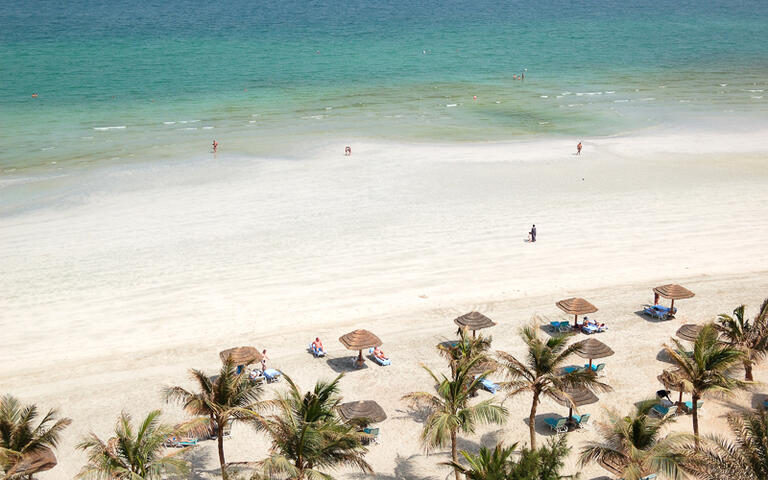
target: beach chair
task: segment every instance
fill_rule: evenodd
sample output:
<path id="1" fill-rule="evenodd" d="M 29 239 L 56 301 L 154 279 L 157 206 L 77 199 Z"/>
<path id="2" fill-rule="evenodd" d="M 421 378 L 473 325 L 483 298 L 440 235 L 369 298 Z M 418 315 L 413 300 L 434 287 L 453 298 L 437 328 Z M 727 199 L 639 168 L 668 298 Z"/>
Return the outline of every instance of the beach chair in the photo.
<path id="1" fill-rule="evenodd" d="M 391 361 L 389 358 L 385 359 L 382 359 L 373 354 L 374 350 L 375 349 L 371 348 L 369 349 L 369 353 L 370 355 L 372 360 L 381 366 L 387 366 L 391 365 Z"/>
<path id="2" fill-rule="evenodd" d="M 687 401 L 683 403 L 683 405 L 686 413 L 690 414 L 693 410 L 693 405 L 692 401 Z M 698 400 L 700 401 L 697 401 L 697 413 L 701 415 L 704 402 L 702 400 Z"/>
<path id="3" fill-rule="evenodd" d="M 282 374 L 278 370 L 274 369 L 266 369 L 263 373 L 264 378 L 265 378 L 267 383 L 271 383 L 279 381 L 280 378 Z"/>
<path id="4" fill-rule="evenodd" d="M 308 347 L 308 350 L 312 353 L 315 358 L 323 357 L 327 354 L 324 350 L 320 350 L 315 347 L 314 343 L 310 343 Z"/>
<path id="5" fill-rule="evenodd" d="M 663 417 L 669 414 L 675 415 L 676 411 L 676 407 L 673 405 L 666 406 L 661 404 L 655 404 L 651 409 L 649 413 L 658 415 L 659 417 Z"/>
<path id="6" fill-rule="evenodd" d="M 486 378 L 482 378 L 479 382 L 482 388 L 492 394 L 494 394 L 499 390 L 499 386 L 490 380 Z M 480 376 L 476 374 L 475 379 L 476 379 Z"/>
<path id="7" fill-rule="evenodd" d="M 549 323 L 550 327 L 549 328 L 551 332 L 555 333 L 559 331 L 560 325 L 560 321 L 550 321 Z"/>
<path id="8" fill-rule="evenodd" d="M 763 400 L 763 407 L 767 409 L 768 409 L 768 398 L 767 398 Z"/>
<path id="9" fill-rule="evenodd" d="M 561 321 L 558 329 L 559 331 L 564 333 L 571 332 L 572 328 L 569 321 Z"/>
<path id="10" fill-rule="evenodd" d="M 551 429 L 557 433 L 567 433 L 568 429 L 567 424 L 567 419 L 563 417 L 558 418 L 547 418 L 543 420 Z"/>
<path id="11" fill-rule="evenodd" d="M 568 366 L 563 368 L 563 369 L 566 373 L 570 373 L 584 369 L 583 368 L 583 367 L 575 366 Z M 586 368 L 586 366 L 584 367 L 585 368 Z"/>
<path id="12" fill-rule="evenodd" d="M 657 478 L 657 474 L 651 474 L 642 478 L 640 479 L 643 480 L 656 480 Z"/>
<path id="13" fill-rule="evenodd" d="M 377 444 L 379 443 L 379 439 L 380 429 L 378 428 L 365 428 L 364 427 L 363 432 L 371 436 L 371 441 L 372 441 Z"/>
<path id="14" fill-rule="evenodd" d="M 580 428 L 587 428 L 589 419 L 590 419 L 591 414 L 587 413 L 583 415 L 579 415 L 573 414 L 572 417 L 574 421 L 574 426 Z"/>
<path id="15" fill-rule="evenodd" d="M 593 364 L 591 368 L 592 368 L 592 371 L 596 373 L 596 375 L 600 377 L 605 375 L 605 371 L 604 370 L 606 365 L 605 363 L 601 363 L 599 364 Z M 586 369 L 590 368 L 589 364 L 585 364 L 583 368 Z"/>
<path id="16" fill-rule="evenodd" d="M 187 447 L 195 446 L 199 443 L 197 438 L 183 438 L 185 439 L 181 439 L 178 443 L 180 448 Z"/>

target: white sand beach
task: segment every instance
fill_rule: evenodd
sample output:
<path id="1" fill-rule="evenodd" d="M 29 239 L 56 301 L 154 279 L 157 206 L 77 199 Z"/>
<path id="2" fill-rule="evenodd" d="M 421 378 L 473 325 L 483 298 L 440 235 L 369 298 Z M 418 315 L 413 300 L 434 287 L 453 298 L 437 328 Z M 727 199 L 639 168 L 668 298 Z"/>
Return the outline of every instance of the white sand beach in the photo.
<path id="1" fill-rule="evenodd" d="M 0 211 L 0 321 L 4 349 L 0 350 L 0 391 L 47 408 L 54 407 L 73 420 L 58 451 L 60 466 L 38 476 L 42 479 L 72 478 L 86 460 L 73 446 L 89 431 L 107 435 L 121 409 L 138 416 L 161 406 L 171 422 L 183 417 L 178 407 L 162 403 L 162 386 L 187 383 L 186 370 L 194 367 L 215 373 L 220 349 L 250 344 L 268 350 L 271 366 L 283 370 L 305 388 L 338 372 L 338 358 L 351 356 L 336 339 L 356 327 L 371 330 L 380 337 L 394 365 L 349 372 L 341 382 L 345 400 L 377 399 L 387 413 L 379 443 L 367 457 L 381 479 L 444 479 L 448 473 L 441 451 L 425 456 L 417 443 L 421 424 L 398 399 L 407 392 L 432 388 L 420 365 L 446 369 L 433 346 L 455 334 L 452 318 L 475 309 L 499 322 L 490 332 L 495 349 L 521 354 L 517 330 L 534 316 L 566 320 L 554 301 L 573 296 L 585 297 L 600 309 L 593 317 L 610 327 L 598 337 L 617 353 L 606 360 L 607 381 L 615 390 L 583 410 L 599 421 L 606 406 L 625 411 L 660 388 L 655 376 L 669 366 L 656 355 L 682 323 L 702 323 L 745 302 L 753 313 L 768 293 L 768 144 L 768 130 L 744 133 L 677 132 L 584 140 L 584 154 L 576 157 L 573 139 L 479 144 L 393 144 L 352 142 L 353 156 L 343 157 L 343 141 L 316 148 L 300 160 L 242 158 L 230 153 L 185 161 L 96 167 L 57 177 L 24 177 L 3 183 L 0 194 L 8 200 Z M 527 441 L 528 396 L 504 401 L 511 413 L 508 423 L 463 439 L 463 447 Z M 680 303 L 677 319 L 658 323 L 636 314 L 652 297 L 652 286 L 679 282 L 697 295 Z M 266 438 L 238 425 L 225 445 L 228 461 L 259 460 L 268 449 Z M 726 400 L 705 399 L 703 433 L 722 429 L 727 405 L 753 405 L 764 398 L 757 391 Z M 192 453 L 196 479 L 216 478 L 215 442 L 203 441 Z M 579 445 L 596 437 L 593 429 L 570 434 L 572 473 Z M 329 349 L 329 359 L 313 359 L 305 347 L 318 334 Z M 568 412 L 564 407 L 544 402 L 539 418 Z M 586 480 L 608 474 L 593 465 L 582 472 Z M 538 242 L 524 242 L 532 223 L 537 225 Z M 674 428 L 690 431 L 690 417 L 683 417 Z M 768 381 L 765 364 L 756 370 L 756 380 Z M 279 383 L 266 386 L 266 397 L 285 386 Z M 360 478 L 359 474 L 341 472 L 339 478 Z M 541 438 L 549 436 L 542 421 Z"/>

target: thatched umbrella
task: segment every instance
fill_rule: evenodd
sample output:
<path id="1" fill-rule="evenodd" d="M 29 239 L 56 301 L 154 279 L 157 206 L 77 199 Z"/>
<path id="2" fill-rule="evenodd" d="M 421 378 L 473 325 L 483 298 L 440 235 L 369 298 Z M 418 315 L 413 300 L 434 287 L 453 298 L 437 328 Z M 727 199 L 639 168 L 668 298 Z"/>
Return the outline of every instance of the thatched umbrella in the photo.
<path id="1" fill-rule="evenodd" d="M 675 300 L 687 299 L 695 296 L 695 294 L 689 290 L 677 284 L 668 284 L 653 288 L 654 294 L 655 292 L 654 304 L 658 304 L 659 296 L 671 300 L 670 312 L 674 312 L 674 304 Z"/>
<path id="2" fill-rule="evenodd" d="M 363 363 L 362 350 L 368 348 L 378 347 L 382 345 L 382 341 L 377 336 L 371 332 L 363 329 L 358 329 L 339 337 L 339 341 L 349 350 L 359 350 L 358 361 L 359 365 Z"/>
<path id="3" fill-rule="evenodd" d="M 50 448 L 44 447 L 37 450 L 24 454 L 21 458 L 6 474 L 8 478 L 14 477 L 30 476 L 36 473 L 49 470 L 53 468 L 57 465 L 57 460 L 53 451 Z"/>
<path id="4" fill-rule="evenodd" d="M 370 400 L 367 401 L 358 401 L 345 403 L 340 405 L 338 410 L 341 417 L 347 421 L 355 419 L 364 419 L 372 423 L 378 423 L 383 421 L 388 417 L 382 408 L 377 402 Z"/>
<path id="5" fill-rule="evenodd" d="M 478 330 L 491 327 L 496 325 L 496 323 L 484 315 L 475 311 L 473 311 L 454 319 L 454 323 L 460 327 L 472 330 L 474 339 L 476 330 Z"/>
<path id="6" fill-rule="evenodd" d="M 609 347 L 599 340 L 590 337 L 589 339 L 581 341 L 577 343 L 578 346 L 574 353 L 580 357 L 589 360 L 589 367 L 592 368 L 592 360 L 612 356 L 615 352 Z"/>
<path id="7" fill-rule="evenodd" d="M 223 364 L 229 359 L 231 360 L 233 364 L 237 366 L 248 365 L 260 362 L 264 356 L 254 347 L 250 346 L 243 346 L 228 349 L 220 352 L 220 358 Z"/>
<path id="8" fill-rule="evenodd" d="M 600 457 L 598 463 L 605 469 L 617 477 L 621 477 L 623 475 L 623 471 L 626 466 L 624 463 L 619 461 L 615 459 L 611 459 L 604 457 Z"/>
<path id="9" fill-rule="evenodd" d="M 677 411 L 681 410 L 682 406 L 683 397 L 683 393 L 687 392 L 684 383 L 679 380 L 674 372 L 669 370 L 664 370 L 657 378 L 667 390 L 679 391 L 679 399 L 677 403 Z"/>
<path id="10" fill-rule="evenodd" d="M 683 324 L 676 332 L 676 336 L 684 340 L 694 342 L 698 336 L 699 332 L 702 330 L 703 326 L 695 324 Z"/>
<path id="11" fill-rule="evenodd" d="M 567 395 L 565 396 L 555 394 L 554 399 L 562 405 L 569 407 L 568 422 L 572 421 L 572 412 L 574 407 L 578 407 L 594 403 L 596 403 L 599 399 L 596 394 L 584 387 L 570 387 L 562 391 Z"/>
<path id="12" fill-rule="evenodd" d="M 577 320 L 578 316 L 596 312 L 598 311 L 597 307 L 586 300 L 581 298 L 570 298 L 556 302 L 556 306 L 566 313 L 569 314 L 574 315 L 574 328 L 578 328 Z"/>

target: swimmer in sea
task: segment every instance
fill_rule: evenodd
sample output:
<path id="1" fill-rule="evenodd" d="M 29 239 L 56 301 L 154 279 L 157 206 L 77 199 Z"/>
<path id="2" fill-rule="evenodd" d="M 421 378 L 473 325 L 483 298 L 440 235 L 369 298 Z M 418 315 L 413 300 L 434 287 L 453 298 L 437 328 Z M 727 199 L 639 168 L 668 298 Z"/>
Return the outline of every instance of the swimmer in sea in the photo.
<path id="1" fill-rule="evenodd" d="M 213 152 L 215 153 L 217 152 L 218 142 L 215 140 L 214 139 L 212 144 L 213 148 Z"/>

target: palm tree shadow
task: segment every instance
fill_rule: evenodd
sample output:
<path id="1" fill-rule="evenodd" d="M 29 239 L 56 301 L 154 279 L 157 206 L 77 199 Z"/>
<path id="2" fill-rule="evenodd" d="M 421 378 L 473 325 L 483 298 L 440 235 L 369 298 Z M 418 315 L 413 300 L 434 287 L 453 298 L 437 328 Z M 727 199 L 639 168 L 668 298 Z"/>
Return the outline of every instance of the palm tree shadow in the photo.
<path id="1" fill-rule="evenodd" d="M 410 407 L 404 410 L 400 409 L 395 410 L 395 411 L 404 415 L 397 417 L 392 418 L 406 419 L 410 419 L 417 422 L 422 424 L 426 422 L 427 419 L 431 413 L 429 409 L 425 407 L 421 406 L 416 406 Z"/>
<path id="2" fill-rule="evenodd" d="M 189 461 L 191 467 L 188 478 L 192 480 L 206 480 L 210 478 L 216 478 L 219 474 L 220 470 L 218 466 L 216 468 L 210 469 L 204 467 L 209 464 L 212 457 L 211 450 L 198 447 L 194 447 L 186 452 L 185 451 L 183 458 Z"/>
<path id="3" fill-rule="evenodd" d="M 414 454 L 408 457 L 404 457 L 399 454 L 395 458 L 395 467 L 392 475 L 376 473 L 373 477 L 380 480 L 442 480 L 442 476 L 437 476 L 421 471 L 415 463 L 415 460 L 424 457 L 420 454 Z M 362 479 L 370 479 L 372 476 L 362 473 L 357 473 L 352 475 L 353 478 Z"/>
<path id="4" fill-rule="evenodd" d="M 350 357 L 346 357 L 328 358 L 326 362 L 332 370 L 338 373 L 351 372 L 362 370 L 369 368 L 366 361 L 361 367 L 355 366 L 354 362 L 355 356 Z"/>

